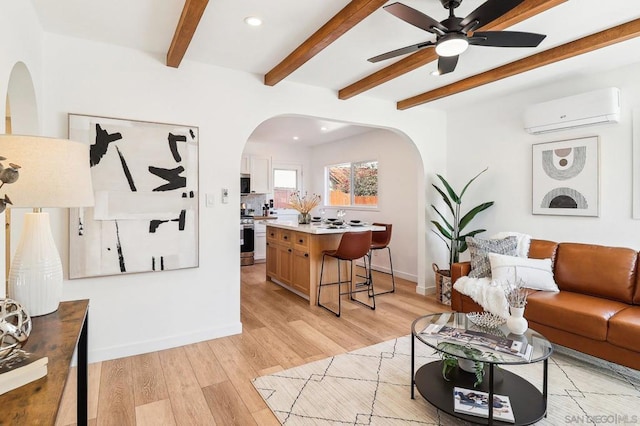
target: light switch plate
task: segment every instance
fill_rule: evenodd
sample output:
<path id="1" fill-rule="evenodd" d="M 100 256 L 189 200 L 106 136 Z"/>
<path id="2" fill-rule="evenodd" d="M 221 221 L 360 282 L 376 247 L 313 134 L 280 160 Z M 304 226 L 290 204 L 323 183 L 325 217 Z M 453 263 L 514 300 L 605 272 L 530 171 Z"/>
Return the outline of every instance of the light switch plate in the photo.
<path id="1" fill-rule="evenodd" d="M 205 197 L 205 201 L 206 207 L 213 207 L 215 203 L 215 198 L 213 194 L 206 194 Z"/>

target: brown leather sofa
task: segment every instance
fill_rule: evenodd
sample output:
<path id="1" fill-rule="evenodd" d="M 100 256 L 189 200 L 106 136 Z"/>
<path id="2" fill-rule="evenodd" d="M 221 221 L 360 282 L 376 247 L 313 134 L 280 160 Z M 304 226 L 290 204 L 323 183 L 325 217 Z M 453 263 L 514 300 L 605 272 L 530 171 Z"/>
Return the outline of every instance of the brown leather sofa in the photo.
<path id="1" fill-rule="evenodd" d="M 557 243 L 545 240 L 532 240 L 528 257 L 538 259 L 553 258 L 554 278 L 560 289 L 559 293 L 532 291 L 528 298 L 525 314 L 531 328 L 541 333 L 552 342 L 585 353 L 616 363 L 640 370 L 640 275 L 638 271 L 639 255 L 637 251 L 625 248 L 573 243 Z M 483 311 L 481 307 L 470 298 L 452 289 L 451 308 L 460 312 Z M 452 283 L 470 271 L 469 262 L 452 264 Z"/>

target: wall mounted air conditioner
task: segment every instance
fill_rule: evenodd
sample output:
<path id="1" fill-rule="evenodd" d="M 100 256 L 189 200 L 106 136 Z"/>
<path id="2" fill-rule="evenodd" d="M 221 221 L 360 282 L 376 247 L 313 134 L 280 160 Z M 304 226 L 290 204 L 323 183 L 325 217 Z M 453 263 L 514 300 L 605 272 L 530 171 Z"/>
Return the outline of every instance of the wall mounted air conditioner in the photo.
<path id="1" fill-rule="evenodd" d="M 620 89 L 611 87 L 537 104 L 526 109 L 524 118 L 525 130 L 532 134 L 539 134 L 588 126 L 609 123 L 617 123 L 620 119 Z"/>

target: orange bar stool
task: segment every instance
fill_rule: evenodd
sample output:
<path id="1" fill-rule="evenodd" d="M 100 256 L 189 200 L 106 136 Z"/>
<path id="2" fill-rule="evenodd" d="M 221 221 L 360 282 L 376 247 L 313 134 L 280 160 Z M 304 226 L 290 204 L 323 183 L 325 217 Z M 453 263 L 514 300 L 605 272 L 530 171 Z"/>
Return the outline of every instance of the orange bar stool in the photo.
<path id="1" fill-rule="evenodd" d="M 320 279 L 318 287 L 317 305 L 331 312 L 340 318 L 341 312 L 341 300 L 343 295 L 349 295 L 351 300 L 375 310 L 375 296 L 371 291 L 373 287 L 373 282 L 366 288 L 358 290 L 353 283 L 353 261 L 365 257 L 369 253 L 372 241 L 372 230 L 360 232 L 348 232 L 342 235 L 338 248 L 335 250 L 327 250 L 323 251 Z M 334 311 L 321 303 L 321 292 L 323 287 L 332 286 L 338 285 L 338 310 Z M 323 283 L 323 279 L 325 260 L 326 256 L 336 258 L 338 267 L 337 272 L 338 281 L 335 282 Z M 348 277 L 343 281 L 341 278 L 341 270 L 340 265 L 341 261 L 349 261 L 350 265 Z M 371 300 L 371 305 L 354 298 L 354 294 L 367 291 L 368 295 Z M 342 284 L 348 284 L 348 291 L 342 292 Z"/>
<path id="2" fill-rule="evenodd" d="M 378 271 L 378 272 L 390 275 L 392 279 L 392 287 L 390 290 L 382 291 L 374 294 L 378 295 L 390 293 L 394 293 L 396 288 L 392 262 L 392 258 L 389 244 L 392 234 L 392 224 L 377 223 L 373 223 L 373 226 L 381 226 L 385 227 L 385 231 L 372 231 L 372 241 L 369 253 L 367 257 L 369 262 L 369 267 L 367 284 L 371 286 L 370 293 L 373 294 L 373 289 L 372 285 L 373 279 L 372 275 L 371 260 L 373 256 L 373 251 L 387 249 L 389 258 L 390 272 Z"/>

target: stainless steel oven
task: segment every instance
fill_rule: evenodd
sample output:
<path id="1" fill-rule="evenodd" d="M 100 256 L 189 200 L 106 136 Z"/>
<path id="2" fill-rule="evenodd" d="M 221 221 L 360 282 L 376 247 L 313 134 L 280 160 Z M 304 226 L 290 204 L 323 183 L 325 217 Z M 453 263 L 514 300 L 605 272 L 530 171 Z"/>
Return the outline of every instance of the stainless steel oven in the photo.
<path id="1" fill-rule="evenodd" d="M 255 230 L 254 221 L 253 217 L 241 217 L 240 229 L 241 233 L 241 248 L 240 252 L 241 258 L 241 266 L 254 265 L 254 248 Z"/>

